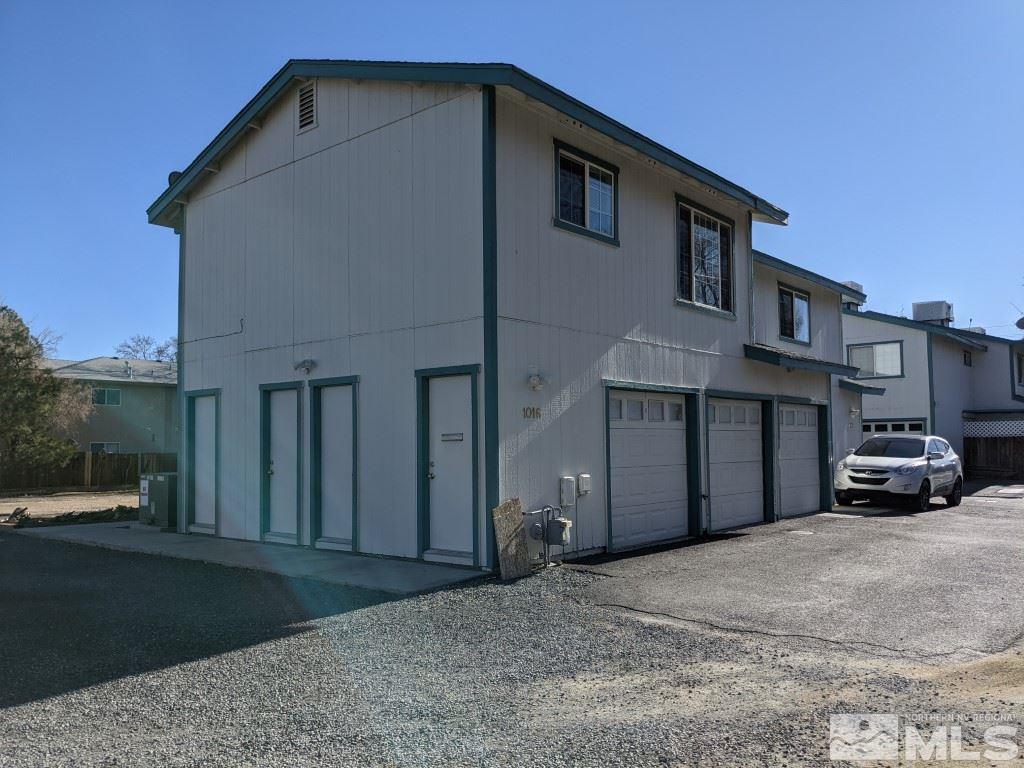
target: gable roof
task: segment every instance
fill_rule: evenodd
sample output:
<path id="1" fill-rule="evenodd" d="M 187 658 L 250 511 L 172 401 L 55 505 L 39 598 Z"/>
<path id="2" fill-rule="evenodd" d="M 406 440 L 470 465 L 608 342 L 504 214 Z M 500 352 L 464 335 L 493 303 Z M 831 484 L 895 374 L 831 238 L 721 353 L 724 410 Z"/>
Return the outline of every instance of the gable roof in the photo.
<path id="1" fill-rule="evenodd" d="M 755 262 L 795 276 L 821 286 L 842 296 L 847 296 L 857 301 L 864 302 L 867 298 L 866 294 L 832 279 L 811 271 L 753 248 L 753 258 Z"/>
<path id="2" fill-rule="evenodd" d="M 106 381 L 143 384 L 160 384 L 177 386 L 177 372 L 175 363 L 167 361 L 158 361 L 109 357 L 97 357 L 80 361 L 53 359 L 45 359 L 42 365 L 58 377 L 90 381 Z"/>
<path id="3" fill-rule="evenodd" d="M 788 213 L 736 184 L 699 165 L 513 65 L 502 63 L 429 63 L 339 60 L 294 60 L 289 60 L 147 209 L 149 222 L 172 227 L 168 208 L 200 180 L 205 169 L 234 144 L 253 121 L 269 107 L 296 78 L 342 78 L 422 82 L 449 82 L 510 87 L 566 115 L 613 139 L 629 146 L 659 162 L 705 184 L 752 209 L 759 220 L 781 224 L 787 223 Z"/>
<path id="4" fill-rule="evenodd" d="M 869 310 L 851 310 L 843 308 L 844 314 L 912 328 L 936 335 L 947 337 L 966 346 L 982 350 L 987 350 L 987 342 L 1005 343 L 1012 346 L 1024 343 L 1024 339 L 1011 339 L 973 331 L 937 325 Z"/>

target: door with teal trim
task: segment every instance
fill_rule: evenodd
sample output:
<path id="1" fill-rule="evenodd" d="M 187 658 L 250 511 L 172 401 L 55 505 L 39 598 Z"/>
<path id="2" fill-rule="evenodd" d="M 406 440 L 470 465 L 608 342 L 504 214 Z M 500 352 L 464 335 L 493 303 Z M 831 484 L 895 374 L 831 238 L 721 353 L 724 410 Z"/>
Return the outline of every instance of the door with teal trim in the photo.
<path id="1" fill-rule="evenodd" d="M 319 531 L 315 547 L 353 549 L 354 515 L 354 449 L 353 432 L 354 428 L 353 385 L 317 387 L 317 429 L 319 437 L 318 473 L 318 493 Z"/>
<path id="2" fill-rule="evenodd" d="M 214 533 L 216 528 L 217 458 L 217 404 L 215 394 L 192 397 L 192 427 L 191 456 L 192 486 L 189 531 L 197 533 Z"/>
<path id="3" fill-rule="evenodd" d="M 428 386 L 428 411 L 427 415 L 428 443 L 428 549 L 426 555 L 435 554 L 473 558 L 473 501 L 473 434 L 471 377 L 467 374 L 429 378 Z"/>
<path id="4" fill-rule="evenodd" d="M 264 538 L 297 544 L 298 530 L 298 480 L 299 476 L 298 455 L 298 404 L 299 392 L 295 389 L 281 389 L 267 392 L 269 430 L 264 470 L 267 476 L 267 528 Z"/>

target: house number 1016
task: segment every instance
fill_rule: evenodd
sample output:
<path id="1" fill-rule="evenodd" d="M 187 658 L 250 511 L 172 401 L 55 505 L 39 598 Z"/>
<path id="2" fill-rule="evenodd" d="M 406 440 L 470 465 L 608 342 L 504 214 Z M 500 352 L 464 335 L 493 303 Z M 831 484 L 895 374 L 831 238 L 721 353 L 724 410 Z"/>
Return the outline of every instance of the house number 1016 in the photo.
<path id="1" fill-rule="evenodd" d="M 522 408 L 522 414 L 524 419 L 536 420 L 541 418 L 541 411 L 540 407 L 534 406 L 526 406 Z"/>

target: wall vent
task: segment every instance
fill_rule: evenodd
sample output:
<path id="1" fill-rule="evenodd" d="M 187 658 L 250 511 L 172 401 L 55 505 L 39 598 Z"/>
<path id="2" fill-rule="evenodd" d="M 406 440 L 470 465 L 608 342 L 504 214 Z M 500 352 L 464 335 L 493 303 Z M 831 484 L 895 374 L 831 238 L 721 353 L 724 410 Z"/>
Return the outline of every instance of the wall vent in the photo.
<path id="1" fill-rule="evenodd" d="M 298 92 L 298 130 L 302 131 L 316 126 L 317 122 L 316 87 L 316 80 L 311 80 L 301 85 Z"/>

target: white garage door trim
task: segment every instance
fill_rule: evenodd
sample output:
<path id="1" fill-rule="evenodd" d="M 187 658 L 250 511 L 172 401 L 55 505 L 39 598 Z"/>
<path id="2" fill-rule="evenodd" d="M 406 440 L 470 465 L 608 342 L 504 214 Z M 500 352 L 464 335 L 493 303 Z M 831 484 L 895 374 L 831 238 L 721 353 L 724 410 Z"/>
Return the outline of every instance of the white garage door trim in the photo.
<path id="1" fill-rule="evenodd" d="M 609 551 L 622 551 L 681 539 L 694 534 L 691 530 L 690 444 L 692 436 L 688 435 L 687 392 L 609 389 L 607 393 L 607 446 Z"/>
<path id="2" fill-rule="evenodd" d="M 818 406 L 780 402 L 778 406 L 779 440 L 779 478 L 780 494 L 779 517 L 784 518 L 821 511 L 821 464 L 819 422 L 821 418 Z"/>
<path id="3" fill-rule="evenodd" d="M 311 540 L 315 548 L 359 552 L 358 527 L 359 491 L 358 432 L 358 405 L 359 375 L 310 380 L 310 420 L 311 442 L 310 487 Z M 333 477 L 325 473 L 325 463 L 332 464 L 332 448 L 344 454 L 344 446 L 324 433 L 325 424 L 323 403 L 325 391 L 328 395 L 347 388 L 351 404 L 351 412 L 348 420 L 350 443 L 348 456 L 337 456 L 344 463 L 351 465 L 346 477 Z M 324 501 L 325 485 L 329 486 L 326 490 L 336 489 L 348 483 L 350 498 L 348 513 L 350 520 L 346 535 L 325 536 L 325 530 L 329 533 L 340 533 L 324 525 Z M 337 466 L 328 468 L 328 472 L 337 472 Z"/>
<path id="4" fill-rule="evenodd" d="M 741 526 L 763 523 L 766 519 L 764 485 L 764 428 L 762 416 L 762 400 L 708 396 L 705 409 L 708 468 L 709 510 L 709 530 L 718 531 Z"/>

